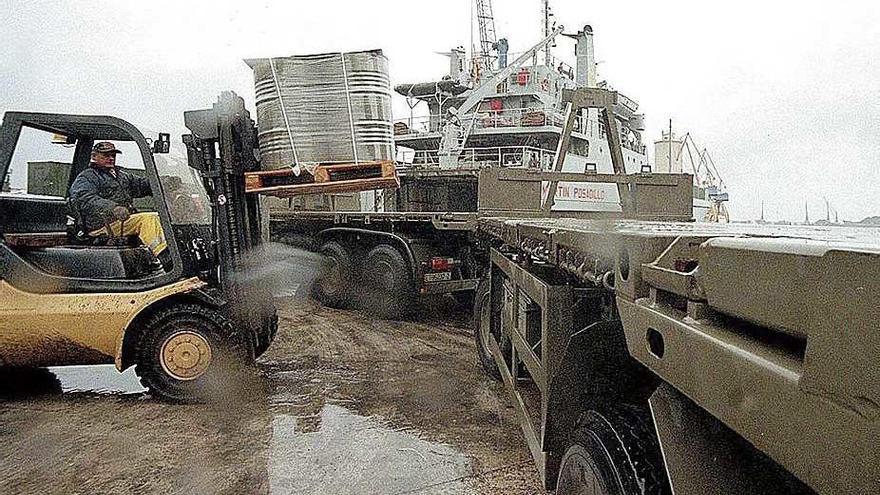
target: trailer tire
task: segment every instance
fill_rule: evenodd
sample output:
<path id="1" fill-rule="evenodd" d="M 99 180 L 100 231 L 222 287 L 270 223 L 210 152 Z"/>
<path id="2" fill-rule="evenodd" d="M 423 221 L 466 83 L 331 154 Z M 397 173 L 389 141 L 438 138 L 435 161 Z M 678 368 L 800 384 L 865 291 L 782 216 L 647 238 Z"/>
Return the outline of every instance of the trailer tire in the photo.
<path id="1" fill-rule="evenodd" d="M 582 416 L 578 427 L 571 436 L 570 444 L 561 461 L 556 488 L 556 495 L 591 493 L 610 495 L 670 495 L 671 491 L 649 414 L 632 406 L 619 406 L 602 412 L 592 409 Z"/>
<path id="2" fill-rule="evenodd" d="M 254 352 L 250 338 L 237 332 L 234 325 L 218 311 L 198 304 L 183 303 L 171 305 L 157 310 L 148 317 L 139 328 L 134 350 L 136 362 L 135 372 L 144 387 L 164 399 L 176 402 L 193 402 L 223 400 L 239 391 L 235 388 L 242 384 L 241 373 L 246 372 L 253 360 Z"/>
<path id="3" fill-rule="evenodd" d="M 327 264 L 321 274 L 312 285 L 312 296 L 325 306 L 338 309 L 344 309 L 350 304 L 351 300 L 350 286 L 353 274 L 352 267 L 352 258 L 350 253 L 343 245 L 336 241 L 327 241 L 317 251 L 326 258 Z"/>
<path id="4" fill-rule="evenodd" d="M 399 317 L 411 309 L 414 297 L 414 288 L 410 270 L 404 257 L 396 248 L 386 244 L 379 244 L 369 251 L 364 259 L 362 271 L 366 289 L 363 303 L 366 311 L 376 316 L 387 318 Z"/>
<path id="5" fill-rule="evenodd" d="M 501 380 L 501 375 L 493 355 L 488 345 L 490 335 L 494 337 L 503 351 L 509 350 L 510 344 L 501 338 L 500 319 L 496 318 L 490 318 L 492 311 L 490 300 L 490 286 L 488 280 L 481 280 L 474 294 L 472 323 L 476 346 L 478 362 L 487 374 L 497 380 Z"/>

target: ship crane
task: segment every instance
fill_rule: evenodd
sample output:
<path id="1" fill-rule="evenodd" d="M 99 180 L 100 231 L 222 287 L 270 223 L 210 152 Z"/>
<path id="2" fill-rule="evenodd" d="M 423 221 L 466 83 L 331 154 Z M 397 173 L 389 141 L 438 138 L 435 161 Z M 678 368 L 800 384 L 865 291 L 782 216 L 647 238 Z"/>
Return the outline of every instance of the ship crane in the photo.
<path id="1" fill-rule="evenodd" d="M 729 214 L 725 204 L 728 200 L 728 196 L 724 182 L 719 173 L 707 148 L 697 151 L 699 148 L 690 133 L 686 133 L 676 156 L 676 161 L 681 161 L 682 153 L 687 152 L 694 176 L 695 185 L 708 191 L 711 206 L 703 221 L 725 223 L 729 222 Z M 698 158 L 693 158 L 695 150 Z"/>
<path id="2" fill-rule="evenodd" d="M 558 35 L 565 29 L 561 25 L 556 28 L 546 37 L 521 55 L 508 66 L 495 73 L 481 84 L 472 90 L 464 102 L 456 108 L 449 108 L 449 117 L 441 131 L 440 148 L 438 154 L 441 168 L 455 168 L 458 164 L 458 159 L 473 128 L 477 117 L 476 107 L 487 97 L 495 92 L 498 85 L 534 57 L 541 50 L 553 42 Z M 471 116 L 464 129 L 462 127 L 461 117 L 470 112 Z"/>
<path id="3" fill-rule="evenodd" d="M 482 75 L 490 73 L 497 57 L 493 52 L 496 48 L 498 42 L 495 28 L 495 24 L 491 0 L 475 0 L 476 14 L 480 40 L 480 51 L 479 56 L 474 56 L 474 80 L 479 81 Z"/>

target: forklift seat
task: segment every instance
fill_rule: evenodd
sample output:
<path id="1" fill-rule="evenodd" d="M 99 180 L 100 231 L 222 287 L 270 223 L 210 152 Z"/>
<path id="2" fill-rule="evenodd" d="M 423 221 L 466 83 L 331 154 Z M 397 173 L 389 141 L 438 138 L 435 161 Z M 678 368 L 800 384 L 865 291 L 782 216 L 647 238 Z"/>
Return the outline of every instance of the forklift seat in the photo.
<path id="1" fill-rule="evenodd" d="M 155 273 L 157 266 L 153 254 L 145 246 L 133 247 L 83 246 L 62 246 L 20 250 L 19 254 L 26 260 L 45 272 L 54 275 L 76 278 L 101 279 L 139 279 Z"/>

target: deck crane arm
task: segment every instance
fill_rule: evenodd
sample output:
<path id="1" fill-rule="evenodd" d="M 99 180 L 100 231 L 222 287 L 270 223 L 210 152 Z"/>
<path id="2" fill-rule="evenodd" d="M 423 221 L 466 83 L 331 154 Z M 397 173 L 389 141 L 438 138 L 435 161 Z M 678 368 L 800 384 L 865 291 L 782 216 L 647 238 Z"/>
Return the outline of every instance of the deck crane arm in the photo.
<path id="1" fill-rule="evenodd" d="M 463 149 L 468 136 L 473 126 L 469 125 L 463 134 L 458 117 L 474 110 L 480 102 L 495 91 L 497 86 L 522 66 L 538 52 L 552 42 L 564 30 L 564 26 L 559 26 L 546 37 L 520 56 L 508 66 L 487 79 L 479 86 L 473 89 L 463 103 L 456 108 L 448 109 L 451 115 L 443 129 L 441 138 L 440 149 L 441 167 L 445 161 L 454 166 Z"/>
<path id="2" fill-rule="evenodd" d="M 495 74 L 476 88 L 472 90 L 467 99 L 456 109 L 455 113 L 461 115 L 469 112 L 485 98 L 491 94 L 499 84 L 521 67 L 539 51 L 552 42 L 564 30 L 564 26 L 559 26 L 546 37 L 520 56 L 508 66 Z"/>

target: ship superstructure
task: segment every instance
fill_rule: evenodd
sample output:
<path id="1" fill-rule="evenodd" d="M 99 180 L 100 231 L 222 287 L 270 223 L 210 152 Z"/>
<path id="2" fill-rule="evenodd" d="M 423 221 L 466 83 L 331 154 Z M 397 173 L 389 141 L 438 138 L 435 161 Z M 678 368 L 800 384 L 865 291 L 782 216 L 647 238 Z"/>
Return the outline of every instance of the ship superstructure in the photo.
<path id="1" fill-rule="evenodd" d="M 596 67 L 593 30 L 588 24 L 576 33 L 564 34 L 550 24 L 549 2 L 544 2 L 544 39 L 524 54 L 508 53 L 508 39 L 496 39 L 489 1 L 477 1 L 476 10 L 481 39 L 470 60 L 460 46 L 446 53 L 450 61 L 449 72 L 437 81 L 395 85 L 395 91 L 406 98 L 411 111 L 409 116 L 395 121 L 395 137 L 403 180 L 402 188 L 386 204 L 386 209 L 429 211 L 474 211 L 476 207 L 476 171 L 485 166 L 522 167 L 549 169 L 553 163 L 560 136 L 566 121 L 566 107 L 562 100 L 563 90 L 588 87 L 609 88 L 608 82 L 599 79 Z M 577 112 L 568 151 L 561 171 L 613 173 L 603 124 L 596 108 Z M 645 129 L 645 120 L 635 99 L 619 94 L 615 117 L 619 125 L 626 173 L 651 172 L 642 133 Z M 553 208 L 559 210 L 619 211 L 619 199 L 616 186 L 611 184 L 559 183 Z M 557 34 L 574 40 L 575 67 L 553 56 L 549 47 Z M 704 220 L 709 201 L 698 201 L 695 218 Z M 436 181 L 442 181 L 452 189 L 453 203 L 446 200 Z M 706 192 L 695 186 L 695 198 L 706 198 Z M 415 115 L 414 108 L 427 106 L 427 114 Z M 492 38 L 484 41 L 484 32 Z"/>

